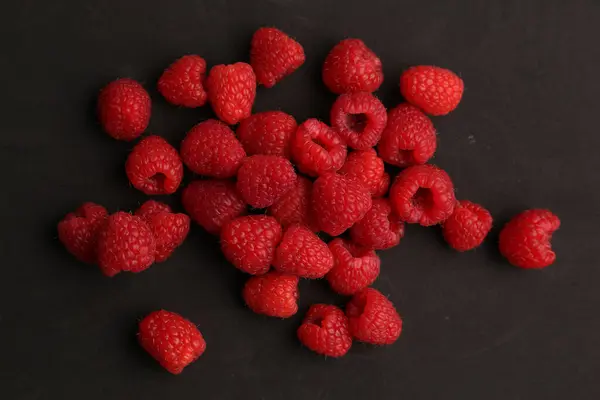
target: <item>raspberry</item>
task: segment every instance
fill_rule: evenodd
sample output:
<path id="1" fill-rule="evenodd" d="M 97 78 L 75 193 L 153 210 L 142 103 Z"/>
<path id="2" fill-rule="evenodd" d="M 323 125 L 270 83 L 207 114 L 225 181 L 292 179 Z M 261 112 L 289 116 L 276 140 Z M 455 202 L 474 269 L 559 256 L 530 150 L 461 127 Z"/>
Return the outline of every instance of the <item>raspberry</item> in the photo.
<path id="1" fill-rule="evenodd" d="M 230 262 L 237 268 L 251 275 L 261 275 L 267 273 L 274 258 L 275 250 L 281 239 L 282 235 L 282 230 L 277 220 L 270 216 L 258 215 L 250 215 L 237 218 L 232 220 L 223 226 L 221 233 L 221 248 L 226 258 Z"/>
<path id="2" fill-rule="evenodd" d="M 312 200 L 314 212 L 320 229 L 333 236 L 337 236 L 341 234 L 355 223 L 362 219 L 372 205 L 371 195 L 362 184 L 338 174 L 332 173 L 321 176 L 317 179 L 313 186 L 313 196 Z"/>
<path id="3" fill-rule="evenodd" d="M 359 245 L 378 250 L 387 249 L 398 245 L 404 235 L 405 229 L 404 224 L 400 219 L 393 211 L 388 199 L 374 199 L 371 208 L 362 219 L 353 226 L 350 230 L 350 234 L 353 241 Z"/>
<path id="4" fill-rule="evenodd" d="M 355 151 L 349 154 L 344 165 L 340 168 L 339 173 L 351 179 L 355 179 L 366 187 L 370 192 L 373 195 L 382 190 L 381 188 L 384 171 L 384 163 L 382 159 L 378 157 L 376 152 L 372 149 L 361 151 Z"/>
<path id="5" fill-rule="evenodd" d="M 122 78 L 112 82 L 102 89 L 99 95 L 98 102 L 98 113 L 101 125 L 106 132 L 112 137 L 118 140 L 130 141 L 140 136 L 146 129 L 150 120 L 151 110 L 151 99 L 147 92 L 139 83 L 134 80 L 126 78 Z"/>
<path id="6" fill-rule="evenodd" d="M 382 159 L 386 162 L 390 164 L 402 167 L 407 167 L 413 165 L 426 163 L 435 153 L 437 145 L 436 131 L 430 119 L 417 108 L 407 103 L 403 103 L 390 111 L 388 117 L 388 123 L 381 137 L 378 147 L 378 151 Z"/>
<path id="7" fill-rule="evenodd" d="M 74 212 L 69 213 L 59 222 L 57 227 L 59 239 L 68 251 L 79 260 L 83 262 L 92 264 L 97 261 L 97 255 L 96 251 L 98 234 L 104 225 L 107 216 L 107 212 L 105 208 L 94 203 L 87 202 L 83 204 Z"/>
<path id="8" fill-rule="evenodd" d="M 481 244 L 489 232 L 492 226 L 492 217 L 486 209 L 479 205 L 466 200 L 462 200 L 456 203 L 453 213 L 443 224 L 442 229 L 444 238 L 449 245 L 455 249 L 462 252 L 476 248 Z"/>
<path id="9" fill-rule="evenodd" d="M 141 346 L 168 371 L 173 374 L 180 374 L 186 366 L 193 362 L 201 356 L 206 348 L 206 343 L 201 333 L 196 326 L 196 325 L 176 313 L 163 310 L 153 312 L 140 321 L 139 326 L 138 339 Z"/>
<path id="10" fill-rule="evenodd" d="M 132 185 L 137 189 L 148 195 L 172 194 L 177 190 L 183 177 L 183 165 L 178 152 L 165 140 L 161 137 L 157 136 L 149 136 L 138 143 L 133 149 L 129 155 L 125 167 L 128 178 Z"/>
<path id="11" fill-rule="evenodd" d="M 359 150 L 366 150 L 376 145 L 379 141 L 387 122 L 387 114 L 384 106 L 379 99 L 370 93 L 364 92 L 357 92 L 353 93 L 347 93 L 340 95 L 334 103 L 331 109 L 330 116 L 332 126 L 349 147 Z"/>
<path id="12" fill-rule="evenodd" d="M 305 60 L 304 50 L 302 46 L 283 32 L 275 28 L 262 27 L 255 32 L 251 40 L 250 63 L 256 75 L 258 82 L 268 88 L 272 87 L 283 78 L 291 74 L 303 64 Z"/>
<path id="13" fill-rule="evenodd" d="M 162 212 L 171 213 L 172 211 L 171 207 L 164 203 L 153 200 L 148 200 L 141 205 L 135 212 L 135 215 L 140 217 L 146 221 L 149 224 L 154 216 Z"/>
<path id="14" fill-rule="evenodd" d="M 383 74 L 381 61 L 360 39 L 345 39 L 335 45 L 326 58 L 323 67 L 322 75 L 325 85 L 333 92 L 339 94 L 350 92 L 373 92 L 377 90 L 383 81 Z"/>
<path id="15" fill-rule="evenodd" d="M 144 219 L 150 228 L 155 238 L 156 246 L 155 261 L 160 262 L 164 261 L 173 253 L 175 249 L 181 245 L 189 233 L 190 225 L 190 219 L 187 215 L 179 213 L 172 213 L 168 205 L 151 200 L 149 200 L 134 213 Z"/>
<path id="16" fill-rule="evenodd" d="M 318 231 L 318 227 L 312 209 L 312 189 L 313 183 L 308 179 L 299 175 L 296 183 L 289 191 L 279 198 L 273 205 L 268 208 L 268 213 L 277 219 L 284 228 L 293 224 L 301 224 L 305 225 L 314 231 Z"/>
<path id="17" fill-rule="evenodd" d="M 297 332 L 298 337 L 301 343 L 312 351 L 325 356 L 334 357 L 340 357 L 345 355 L 349 350 L 352 344 L 352 338 L 349 332 L 348 319 L 342 310 L 335 306 L 323 304 L 315 304 L 310 307 L 302 323 Z"/>
<path id="18" fill-rule="evenodd" d="M 409 167 L 398 174 L 390 190 L 390 199 L 392 208 L 400 219 L 408 223 L 418 223 L 423 226 L 431 226 L 442 222 L 448 218 L 452 213 L 456 202 L 453 184 L 447 173 L 435 166 L 426 164 Z"/>
<path id="19" fill-rule="evenodd" d="M 240 62 L 230 65 L 218 65 L 213 67 L 210 71 L 206 84 L 208 91 L 208 95 L 212 108 L 219 119 L 224 122 L 231 125 L 237 124 L 241 120 L 250 116 L 256 93 L 256 78 L 251 66 L 248 64 Z"/>
<path id="20" fill-rule="evenodd" d="M 371 285 L 378 277 L 380 270 L 380 260 L 376 253 L 372 250 L 342 239 L 337 238 L 329 243 L 329 247 L 334 257 L 334 266 L 326 277 L 332 289 L 336 292 L 343 295 L 351 295 Z"/>
<path id="21" fill-rule="evenodd" d="M 203 106 L 207 100 L 207 93 L 203 85 L 206 71 L 206 63 L 204 59 L 197 55 L 185 55 L 174 62 L 164 71 L 158 82 L 158 90 L 165 98 L 170 103 L 174 105 L 194 108 Z"/>
<path id="22" fill-rule="evenodd" d="M 394 343 L 400 335 L 402 327 L 402 321 L 393 304 L 385 296 L 375 289 L 371 288 L 367 288 L 354 295 L 346 307 L 346 314 L 349 320 L 349 330 L 353 338 L 363 342 L 378 345 L 385 345 Z"/>
<path id="23" fill-rule="evenodd" d="M 286 318 L 293 316 L 298 311 L 297 301 L 299 296 L 298 287 L 299 278 L 294 275 L 284 274 L 273 271 L 260 276 L 251 277 L 246 283 L 243 290 L 243 297 L 246 304 L 253 312 L 273 317 Z"/>
<path id="24" fill-rule="evenodd" d="M 210 119 L 196 125 L 188 132 L 181 145 L 181 157 L 186 166 L 195 173 L 202 175 L 219 178 L 227 178 L 235 176 L 246 155 L 241 143 L 237 140 L 232 130 L 226 125 L 216 120 Z"/>
<path id="25" fill-rule="evenodd" d="M 292 158 L 301 172 L 311 176 L 318 176 L 328 172 L 335 172 L 342 166 L 345 160 L 347 152 L 347 148 L 335 131 L 325 124 L 315 119 L 309 119 L 298 127 L 294 135 L 292 135 L 291 148 Z"/>
<path id="26" fill-rule="evenodd" d="M 384 173 L 379 183 L 379 187 L 377 189 L 373 194 L 373 198 L 385 197 L 388 192 L 390 184 L 391 179 L 389 174 L 388 173 Z"/>
<path id="27" fill-rule="evenodd" d="M 238 137 L 248 155 L 260 154 L 281 156 L 289 159 L 291 155 L 290 145 L 291 137 L 297 129 L 297 124 L 294 118 L 290 115 L 280 111 L 269 111 L 255 114 L 241 121 L 236 131 Z"/>
<path id="28" fill-rule="evenodd" d="M 333 256 L 326 244 L 318 236 L 305 226 L 299 225 L 291 225 L 286 230 L 276 251 L 273 265 L 278 272 L 293 274 L 303 278 L 314 279 L 324 277 L 331 269 L 334 263 Z"/>
<path id="29" fill-rule="evenodd" d="M 458 105 L 461 99 L 464 89 L 464 83 L 456 74 L 449 70 L 433 66 L 416 66 L 410 68 L 402 73 L 400 80 L 400 91 L 404 98 L 410 103 L 418 107 L 426 113 L 435 116 L 445 115 L 454 110 Z"/>
<path id="30" fill-rule="evenodd" d="M 248 157 L 238 171 L 237 180 L 237 188 L 243 199 L 254 208 L 264 208 L 272 205 L 282 196 L 294 186 L 297 180 L 297 176 L 291 163 L 283 157 L 266 155 L 256 155 Z"/>
<path id="31" fill-rule="evenodd" d="M 530 209 L 519 214 L 506 224 L 500 233 L 499 242 L 499 247 L 502 254 L 512 265 L 523 268 L 543 268 L 552 264 L 557 257 L 551 247 L 551 241 L 553 233 L 560 228 L 560 221 L 558 217 L 548 210 L 538 209 Z"/>

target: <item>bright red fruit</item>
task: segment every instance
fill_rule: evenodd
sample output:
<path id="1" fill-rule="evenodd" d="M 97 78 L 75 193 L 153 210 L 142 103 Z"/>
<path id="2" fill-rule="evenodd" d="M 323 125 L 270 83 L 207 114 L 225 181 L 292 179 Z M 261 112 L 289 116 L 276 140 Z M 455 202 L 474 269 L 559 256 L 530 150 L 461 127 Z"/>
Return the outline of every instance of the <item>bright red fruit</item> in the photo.
<path id="1" fill-rule="evenodd" d="M 443 223 L 442 228 L 443 235 L 446 241 L 450 246 L 459 251 L 467 251 L 478 247 L 483 241 L 491 229 L 493 220 L 491 215 L 486 209 L 479 205 L 466 200 L 462 200 L 457 203 L 451 216 Z"/>
<path id="2" fill-rule="evenodd" d="M 400 80 L 400 90 L 404 98 L 410 103 L 418 107 L 426 113 L 434 116 L 445 115 L 454 110 L 458 105 L 462 97 L 464 89 L 464 84 L 461 78 L 451 71 L 443 68 L 432 66 L 416 66 L 410 68 L 402 73 Z"/>
<path id="3" fill-rule="evenodd" d="M 243 297 L 246 304 L 250 309 L 256 313 L 274 317 L 285 318 L 290 317 L 296 313 L 298 309 L 297 301 L 299 296 L 298 287 L 298 276 L 271 271 L 263 275 L 251 277 L 246 283 L 243 290 Z"/>
<path id="4" fill-rule="evenodd" d="M 260 154 L 281 156 L 289 159 L 291 156 L 291 151 L 290 147 L 291 137 L 295 132 L 297 128 L 297 124 L 294 117 L 281 111 L 268 111 L 255 114 L 241 121 L 236 131 L 237 136 L 248 155 Z"/>
<path id="5" fill-rule="evenodd" d="M 346 93 L 339 96 L 334 103 L 331 109 L 330 116 L 332 126 L 349 147 L 359 150 L 366 150 L 376 145 L 380 139 L 387 122 L 387 114 L 384 106 L 379 99 L 370 93 L 364 92 L 357 92 L 353 93 Z"/>
<path id="6" fill-rule="evenodd" d="M 373 200 L 371 208 L 360 221 L 353 225 L 350 231 L 351 238 L 355 243 L 368 248 L 379 250 L 387 249 L 396 246 L 404 236 L 405 230 L 404 224 L 400 219 L 393 211 L 388 199 L 379 198 Z"/>
<path id="7" fill-rule="evenodd" d="M 331 357 L 340 357 L 346 354 L 349 350 L 352 344 L 352 338 L 349 332 L 348 325 L 348 320 L 343 311 L 336 306 L 323 304 L 316 304 L 311 306 L 297 332 L 298 337 L 301 343 L 311 350 L 319 354 Z"/>
<path id="8" fill-rule="evenodd" d="M 402 328 L 402 321 L 394 306 L 390 300 L 374 288 L 367 288 L 354 295 L 346 307 L 346 314 L 349 320 L 349 330 L 353 338 L 363 342 L 378 345 L 385 345 L 394 343 L 400 335 Z"/>
<path id="9" fill-rule="evenodd" d="M 369 286 L 376 280 L 379 275 L 380 269 L 380 260 L 376 253 L 372 249 L 366 248 L 340 238 L 337 238 L 329 243 L 329 247 L 334 257 L 334 266 L 326 277 L 332 289 L 336 292 L 343 295 L 351 295 Z"/>
<path id="10" fill-rule="evenodd" d="M 174 105 L 192 108 L 201 107 L 207 102 L 207 93 L 204 87 L 204 82 L 206 71 L 206 63 L 204 59 L 197 55 L 185 55 L 172 63 L 163 73 L 158 82 L 158 90 L 165 98 L 170 103 Z"/>
<path id="11" fill-rule="evenodd" d="M 212 107 L 215 113 L 220 120 L 230 125 L 236 124 L 243 119 L 250 116 L 256 93 L 256 77 L 250 65 L 241 62 L 230 65 L 216 65 L 210 71 L 206 83 L 209 99 Z"/>
<path id="12" fill-rule="evenodd" d="M 69 213 L 58 223 L 58 237 L 68 251 L 79 260 L 83 262 L 92 264 L 97 261 L 97 242 L 98 234 L 104 225 L 107 217 L 107 211 L 103 206 L 90 202 L 86 202 L 79 207 L 76 211 Z"/>
<path id="13" fill-rule="evenodd" d="M 354 179 L 363 184 L 373 196 L 382 191 L 382 180 L 385 179 L 384 163 L 382 159 L 378 157 L 376 152 L 372 149 L 350 152 L 344 164 L 338 173 L 349 178 Z M 388 186 L 389 184 L 389 175 L 388 177 Z"/>
<path id="14" fill-rule="evenodd" d="M 289 160 L 279 156 L 261 155 L 255 155 L 247 158 L 240 168 L 237 175 L 237 189 L 244 200 L 254 208 L 264 208 L 272 205 L 277 201 L 296 184 L 297 176 L 292 165 Z"/>
<path id="15" fill-rule="evenodd" d="M 346 158 L 347 148 L 337 133 L 331 128 L 324 123 L 315 119 L 308 119 L 298 127 L 294 135 L 292 135 L 291 150 L 293 160 L 301 172 L 311 176 L 318 176 L 328 172 L 334 172 L 340 169 Z"/>
<path id="16" fill-rule="evenodd" d="M 314 231 L 319 231 L 312 209 L 312 189 L 313 183 L 308 179 L 302 176 L 298 176 L 296 183 L 289 191 L 282 196 L 272 205 L 267 210 L 268 214 L 276 218 L 284 228 L 293 224 L 302 224 Z"/>

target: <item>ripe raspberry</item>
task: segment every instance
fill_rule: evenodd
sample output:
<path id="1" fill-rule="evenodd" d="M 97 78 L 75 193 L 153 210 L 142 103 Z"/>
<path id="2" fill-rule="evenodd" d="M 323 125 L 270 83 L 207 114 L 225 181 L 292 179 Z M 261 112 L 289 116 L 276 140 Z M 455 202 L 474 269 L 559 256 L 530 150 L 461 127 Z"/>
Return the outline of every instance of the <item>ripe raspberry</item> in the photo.
<path id="1" fill-rule="evenodd" d="M 387 114 L 384 106 L 379 99 L 370 93 L 364 92 L 357 92 L 353 93 L 347 93 L 340 95 L 334 103 L 331 109 L 330 116 L 332 126 L 349 147 L 359 150 L 366 150 L 376 145 L 380 139 L 387 122 Z"/>
<path id="2" fill-rule="evenodd" d="M 290 143 L 291 137 L 295 132 L 297 128 L 297 124 L 294 118 L 290 115 L 280 111 L 269 111 L 255 114 L 241 121 L 236 131 L 238 137 L 248 155 L 262 154 L 267 155 L 275 155 L 287 158 L 291 157 Z"/>
<path id="3" fill-rule="evenodd" d="M 402 73 L 400 80 L 400 90 L 404 98 L 410 103 L 418 107 L 426 113 L 435 116 L 445 115 L 454 110 L 458 105 L 461 99 L 464 89 L 464 83 L 456 74 L 449 70 L 433 66 L 416 66 L 410 68 Z"/>
<path id="4" fill-rule="evenodd" d="M 334 264 L 333 256 L 326 244 L 318 236 L 305 226 L 299 225 L 291 225 L 286 229 L 279 245 L 276 250 L 273 266 L 278 272 L 293 274 L 303 278 L 314 279 L 323 277 L 330 271 Z"/>
<path id="5" fill-rule="evenodd" d="M 248 64 L 240 62 L 230 65 L 218 65 L 213 67 L 210 71 L 206 84 L 208 91 L 208 95 L 212 108 L 219 119 L 224 122 L 231 125 L 237 124 L 241 120 L 250 116 L 256 93 L 256 78 L 251 66 Z"/>
<path id="6" fill-rule="evenodd" d="M 356 243 L 363 246 L 377 250 L 387 249 L 398 245 L 404 235 L 405 229 L 404 224 L 396 214 L 392 210 L 389 199 L 373 199 L 371 208 L 361 220 L 352 226 L 350 233 L 352 240 Z"/>
<path id="7" fill-rule="evenodd" d="M 174 105 L 194 108 L 203 106 L 207 100 L 207 93 L 203 85 L 206 72 L 206 63 L 204 59 L 197 55 L 185 55 L 174 62 L 164 71 L 158 82 L 158 90 L 165 98 L 170 103 Z"/>
<path id="8" fill-rule="evenodd" d="M 247 158 L 238 171 L 237 180 L 237 188 L 243 199 L 254 208 L 264 208 L 272 205 L 282 196 L 294 186 L 297 180 L 297 176 L 291 163 L 283 157 L 267 155 L 255 155 Z"/>
<path id="9" fill-rule="evenodd" d="M 340 169 L 344 163 L 348 149 L 335 131 L 325 124 L 315 119 L 309 119 L 300 125 L 292 137 L 291 144 L 291 152 L 293 160 L 301 172 L 311 176 L 318 176 L 328 172 L 334 172 Z"/>
<path id="10" fill-rule="evenodd" d="M 252 215 L 237 218 L 232 220 L 223 226 L 221 233 L 221 248 L 226 258 L 230 262 L 237 268 L 251 275 L 261 275 L 267 273 L 274 258 L 275 250 L 281 239 L 282 235 L 282 230 L 280 225 L 273 217 L 261 215 Z"/>
<path id="11" fill-rule="evenodd" d="M 297 332 L 298 337 L 301 343 L 312 351 L 325 356 L 334 357 L 340 357 L 345 355 L 349 350 L 352 344 L 352 338 L 349 332 L 348 319 L 342 310 L 335 306 L 323 304 L 315 304 L 310 307 L 302 323 Z"/>
<path id="12" fill-rule="evenodd" d="M 334 268 L 328 273 L 326 277 L 332 289 L 336 292 L 343 295 L 351 295 L 371 285 L 378 277 L 380 270 L 380 260 L 376 253 L 372 250 L 342 239 L 337 238 L 329 243 L 329 247 L 334 257 Z"/>
<path id="13" fill-rule="evenodd" d="M 339 94 L 350 92 L 373 92 L 377 90 L 383 81 L 383 74 L 381 61 L 360 39 L 345 39 L 338 43 L 330 52 L 326 58 L 323 67 L 322 75 L 325 85 L 333 92 Z"/>
<path id="14" fill-rule="evenodd" d="M 560 228 L 560 221 L 558 217 L 548 210 L 538 209 L 530 209 L 519 214 L 506 224 L 500 233 L 499 244 L 500 252 L 512 265 L 523 268 L 543 268 L 552 264 L 557 257 L 551 247 L 551 241 L 553 233 Z"/>
<path id="15" fill-rule="evenodd" d="M 443 222 L 452 214 L 456 202 L 453 183 L 447 173 L 435 166 L 426 164 L 409 167 L 398 174 L 390 190 L 390 199 L 392 208 L 400 219 L 408 223 L 418 223 L 423 226 L 430 226 Z"/>
<path id="16" fill-rule="evenodd" d="M 371 288 L 367 288 L 354 295 L 346 307 L 346 314 L 349 320 L 349 330 L 353 338 L 363 342 L 378 345 L 384 345 L 394 343 L 400 335 L 402 327 L 402 321 L 393 304 L 385 296 L 375 289 Z"/>
<path id="17" fill-rule="evenodd" d="M 318 227 L 312 209 L 312 189 L 313 183 L 308 179 L 299 175 L 295 185 L 276 202 L 268 208 L 268 213 L 277 219 L 284 228 L 293 224 L 302 224 L 314 231 L 318 231 Z"/>
<path id="18" fill-rule="evenodd" d="M 384 173 L 384 163 L 382 159 L 378 157 L 376 152 L 372 149 L 361 151 L 355 151 L 349 154 L 344 165 L 340 168 L 339 173 L 351 179 L 355 179 L 366 187 L 373 196 L 379 191 L 381 191 L 382 181 Z"/>
<path id="19" fill-rule="evenodd" d="M 198 174 L 218 178 L 227 178 L 235 176 L 246 155 L 241 143 L 237 140 L 232 130 L 226 125 L 216 120 L 210 119 L 196 125 L 188 132 L 181 145 L 181 156 L 184 163 L 189 169 Z"/>
<path id="20" fill-rule="evenodd" d="M 149 224 L 154 216 L 162 212 L 171 213 L 172 211 L 171 207 L 164 203 L 153 200 L 148 200 L 141 205 L 135 212 L 134 214 L 142 218 Z"/>
<path id="21" fill-rule="evenodd" d="M 417 108 L 407 103 L 403 103 L 390 111 L 388 117 L 388 123 L 381 137 L 378 147 L 378 151 L 382 159 L 386 162 L 390 164 L 402 167 L 407 167 L 413 165 L 426 163 L 435 153 L 437 145 L 436 131 L 430 119 Z"/>
<path id="22" fill-rule="evenodd" d="M 136 215 L 142 216 L 145 220 L 150 228 L 155 238 L 156 244 L 155 262 L 163 262 L 181 245 L 189 233 L 190 225 L 190 219 L 187 215 L 180 213 L 173 213 L 170 211 L 158 211 L 159 206 L 153 205 L 146 206 L 142 205 L 136 212 Z M 151 200 L 146 203 L 158 203 Z M 157 212 L 149 212 L 150 209 Z M 168 207 L 167 205 L 162 205 Z"/>
<path id="23" fill-rule="evenodd" d="M 172 194 L 177 190 L 183 177 L 183 165 L 178 152 L 165 140 L 161 137 L 157 136 L 149 136 L 138 143 L 129 154 L 125 167 L 128 178 L 132 185 L 139 190 L 148 195 Z"/>
<path id="24" fill-rule="evenodd" d="M 151 110 L 151 99 L 147 92 L 139 83 L 134 80 L 126 78 L 122 78 L 112 82 L 102 89 L 99 95 L 98 102 L 98 113 L 100 122 L 106 132 L 112 137 L 118 140 L 130 141 L 140 136 L 146 129 L 150 120 Z"/>
<path id="25" fill-rule="evenodd" d="M 201 356 L 206 348 L 206 343 L 201 333 L 194 324 L 178 314 L 168 311 L 162 310 L 153 312 L 144 318 L 139 324 L 138 339 L 141 346 L 168 371 L 173 374 L 180 374 L 186 366 L 193 362 Z"/>
<path id="26" fill-rule="evenodd" d="M 283 32 L 275 28 L 262 27 L 255 32 L 251 41 L 250 59 L 250 63 L 256 75 L 258 82 L 268 88 L 272 87 L 283 78 L 291 74 L 303 64 L 305 60 L 305 54 L 302 46 Z"/>
<path id="27" fill-rule="evenodd" d="M 389 188 L 391 179 L 389 174 L 388 173 L 384 173 L 381 178 L 379 186 L 375 193 L 373 193 L 373 198 L 377 198 L 384 197 L 387 195 Z"/>
<path id="28" fill-rule="evenodd" d="M 260 276 L 251 277 L 246 283 L 243 290 L 243 297 L 246 304 L 253 312 L 273 317 L 286 318 L 290 317 L 296 313 L 298 309 L 297 302 L 299 296 L 298 287 L 299 278 L 294 275 L 284 274 L 273 271 Z"/>
<path id="29" fill-rule="evenodd" d="M 79 260 L 83 262 L 92 264 L 97 261 L 97 255 L 96 251 L 98 234 L 104 225 L 107 216 L 107 212 L 105 208 L 94 203 L 86 202 L 79 207 L 75 212 L 68 213 L 58 224 L 58 237 L 68 251 Z"/>
<path id="30" fill-rule="evenodd" d="M 479 205 L 466 200 L 462 200 L 456 203 L 453 213 L 443 224 L 442 229 L 444 238 L 449 245 L 455 249 L 462 252 L 476 248 L 481 244 L 489 232 L 492 226 L 492 217 L 486 209 Z"/>

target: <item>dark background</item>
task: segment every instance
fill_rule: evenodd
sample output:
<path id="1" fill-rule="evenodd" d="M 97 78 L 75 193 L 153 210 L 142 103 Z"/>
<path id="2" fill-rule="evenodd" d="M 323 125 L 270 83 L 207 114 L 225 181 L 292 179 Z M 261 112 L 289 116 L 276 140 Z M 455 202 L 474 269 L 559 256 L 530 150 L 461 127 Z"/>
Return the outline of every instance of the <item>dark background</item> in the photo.
<path id="1" fill-rule="evenodd" d="M 0 14 L 1 135 L 0 162 L 2 173 L 2 275 L 0 279 L 0 398 L 5 399 L 414 399 L 595 399 L 600 397 L 599 205 L 600 135 L 597 124 L 600 101 L 600 3 L 596 1 L 336 1 L 148 1 L 24 1 L 4 2 Z M 143 82 L 153 98 L 153 114 L 148 132 L 160 134 L 177 146 L 192 125 L 212 115 L 208 108 L 196 110 L 172 108 L 156 92 L 155 84 L 163 68 L 184 53 L 198 53 L 211 65 L 248 60 L 249 41 L 255 28 L 273 24 L 298 39 L 308 55 L 304 67 L 272 89 L 259 88 L 254 111 L 283 109 L 302 121 L 311 116 L 327 120 L 333 97 L 320 82 L 320 67 L 330 47 L 345 37 L 361 37 L 382 59 L 386 79 L 378 94 L 390 108 L 402 101 L 397 85 L 400 72 L 411 64 L 436 64 L 459 72 L 467 86 L 461 106 L 449 116 L 433 119 L 440 136 L 435 162 L 451 173 L 459 196 L 486 205 L 495 217 L 495 228 L 483 247 L 463 255 L 444 245 L 438 229 L 410 226 L 401 246 L 381 253 L 383 271 L 375 286 L 395 302 L 406 323 L 400 341 L 382 349 L 358 344 L 343 359 L 325 359 L 301 347 L 294 334 L 305 310 L 313 302 L 346 302 L 331 293 L 323 281 L 301 281 L 300 313 L 289 320 L 268 319 L 248 312 L 239 296 L 244 277 L 224 261 L 215 239 L 195 226 L 185 244 L 166 262 L 138 275 L 122 274 L 110 279 L 71 258 L 56 239 L 56 221 L 86 200 L 101 203 L 111 211 L 133 209 L 147 198 L 128 185 L 123 165 L 132 144 L 114 141 L 100 130 L 93 112 L 98 89 L 116 77 L 131 77 Z M 208 343 L 207 352 L 177 378 L 165 372 L 135 343 L 136 322 L 147 313 L 160 308 L 176 311 L 198 324 Z M 544 271 L 522 271 L 510 266 L 497 254 L 497 231 L 515 212 L 532 207 L 551 208 L 564 223 L 553 242 L 559 260 Z M 179 208 L 178 194 L 165 199 Z"/>

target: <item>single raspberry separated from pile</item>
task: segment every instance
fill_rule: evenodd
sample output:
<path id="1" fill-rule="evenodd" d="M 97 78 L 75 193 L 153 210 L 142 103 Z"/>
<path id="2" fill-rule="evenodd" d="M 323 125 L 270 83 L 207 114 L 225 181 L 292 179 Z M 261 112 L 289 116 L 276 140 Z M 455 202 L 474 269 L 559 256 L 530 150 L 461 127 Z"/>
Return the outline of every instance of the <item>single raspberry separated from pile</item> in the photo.
<path id="1" fill-rule="evenodd" d="M 464 86 L 463 80 L 453 72 L 447 69 L 433 66 L 416 66 L 410 68 L 402 73 L 400 80 L 400 91 L 404 98 L 410 103 L 418 107 L 426 113 L 435 116 L 445 115 L 454 110 L 459 104 L 463 94 Z"/>
<path id="2" fill-rule="evenodd" d="M 153 200 L 149 200 L 142 205 L 135 213 L 135 215 L 142 217 L 146 222 L 150 228 L 155 238 L 156 245 L 155 262 L 163 262 L 181 245 L 189 233 L 190 225 L 190 219 L 187 215 L 180 213 L 172 213 L 168 205 Z"/>
<path id="3" fill-rule="evenodd" d="M 402 328 L 402 320 L 391 301 L 381 293 L 375 289 L 371 288 L 367 288 L 354 295 L 346 307 L 346 314 L 349 320 L 349 330 L 353 338 L 363 342 L 378 345 L 386 345 L 394 343 L 400 335 Z"/>
<path id="4" fill-rule="evenodd" d="M 482 243 L 492 227 L 493 220 L 491 214 L 486 209 L 479 205 L 466 200 L 462 200 L 456 203 L 454 210 L 451 216 L 443 223 L 442 228 L 443 235 L 447 243 L 453 248 L 459 251 L 467 251 L 476 248 Z"/>
<path id="5" fill-rule="evenodd" d="M 298 127 L 291 141 L 291 152 L 293 160 L 301 172 L 311 176 L 319 176 L 328 172 L 334 172 L 340 169 L 346 158 L 347 148 L 337 133 L 331 128 L 324 123 L 315 119 L 308 119 Z"/>
<path id="6" fill-rule="evenodd" d="M 208 95 L 212 108 L 219 119 L 224 122 L 231 125 L 237 124 L 241 120 L 250 116 L 256 93 L 256 77 L 250 65 L 241 62 L 230 65 L 216 65 L 210 71 L 206 82 L 206 86 L 208 90 Z"/>
<path id="7" fill-rule="evenodd" d="M 340 169 L 338 173 L 349 178 L 354 179 L 363 184 L 370 192 L 373 196 L 382 190 L 381 186 L 383 185 L 382 181 L 384 178 L 384 163 L 382 159 L 378 157 L 376 152 L 372 149 L 350 152 L 344 164 Z"/>
<path id="8" fill-rule="evenodd" d="M 301 343 L 312 351 L 325 356 L 334 357 L 340 357 L 345 355 L 349 350 L 352 344 L 352 338 L 349 332 L 348 319 L 342 310 L 335 306 L 323 304 L 315 304 L 310 307 L 302 323 L 297 332 L 298 337 Z"/>
<path id="9" fill-rule="evenodd" d="M 295 132 L 297 128 L 297 123 L 293 116 L 281 111 L 268 111 L 255 114 L 241 121 L 236 131 L 237 136 L 248 155 L 260 154 L 281 156 L 290 159 L 291 157 L 291 151 L 290 147 L 291 137 Z"/>
<path id="10" fill-rule="evenodd" d="M 293 316 L 297 312 L 298 308 L 297 301 L 299 296 L 298 285 L 299 280 L 298 276 L 271 271 L 263 275 L 251 277 L 246 283 L 243 290 L 243 297 L 246 304 L 253 312 L 273 317 L 286 318 Z"/>
<path id="11" fill-rule="evenodd" d="M 272 205 L 296 184 L 297 176 L 292 165 L 289 160 L 279 156 L 263 155 L 255 155 L 247 158 L 240 168 L 237 175 L 237 189 L 244 200 L 250 205 L 255 208 L 264 208 Z"/>
<path id="12" fill-rule="evenodd" d="M 366 92 L 357 92 L 353 93 L 346 93 L 339 96 L 334 103 L 331 109 L 330 116 L 332 126 L 349 147 L 359 150 L 366 150 L 376 145 L 380 139 L 387 122 L 387 115 L 385 107 L 377 97 L 370 93 Z"/>
<path id="13" fill-rule="evenodd" d="M 268 214 L 276 218 L 284 228 L 293 224 L 301 224 L 306 226 L 313 231 L 319 231 L 312 209 L 312 189 L 313 183 L 308 179 L 302 176 L 299 176 L 294 186 L 277 201 L 267 209 Z"/>
<path id="14" fill-rule="evenodd" d="M 372 250 L 340 238 L 337 238 L 332 241 L 328 245 L 334 257 L 334 266 L 326 277 L 332 289 L 336 292 L 343 295 L 351 295 L 369 286 L 376 280 L 379 275 L 380 269 L 380 260 L 376 253 Z"/>
<path id="15" fill-rule="evenodd" d="M 377 198 L 384 197 L 386 196 L 389 190 L 391 179 L 389 174 L 388 173 L 384 173 L 381 178 L 379 186 L 373 195 L 373 198 Z"/>
<path id="16" fill-rule="evenodd" d="M 206 71 L 206 63 L 204 59 L 197 55 L 185 55 L 172 63 L 163 73 L 158 82 L 158 90 L 170 104 L 191 108 L 202 107 L 207 102 L 207 93 L 204 87 L 204 82 Z"/>
<path id="17" fill-rule="evenodd" d="M 59 222 L 57 227 L 59 239 L 68 251 L 80 261 L 91 264 L 96 263 L 97 259 L 97 243 L 98 235 L 105 223 L 107 216 L 107 211 L 103 206 L 90 202 L 86 202 L 73 212 L 69 213 Z"/>
<path id="18" fill-rule="evenodd" d="M 396 246 L 404 236 L 405 230 L 404 224 L 400 219 L 393 211 L 388 199 L 381 198 L 373 200 L 371 209 L 365 215 L 362 219 L 352 226 L 350 233 L 352 240 L 359 245 L 369 248 L 379 250 L 387 249 Z"/>

